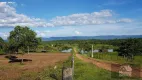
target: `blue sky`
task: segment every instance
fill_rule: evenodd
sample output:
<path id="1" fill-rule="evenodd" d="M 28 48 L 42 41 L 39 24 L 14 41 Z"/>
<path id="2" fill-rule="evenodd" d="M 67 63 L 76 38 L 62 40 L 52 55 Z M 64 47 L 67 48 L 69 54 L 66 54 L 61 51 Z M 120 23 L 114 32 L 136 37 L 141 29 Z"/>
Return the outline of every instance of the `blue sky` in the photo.
<path id="1" fill-rule="evenodd" d="M 16 25 L 27 26 L 29 27 L 36 32 L 38 37 L 49 37 L 70 36 L 88 36 L 109 35 L 142 35 L 142 0 L 1 0 L 0 3 L 0 37 L 4 38 L 5 39 L 9 36 L 9 32 L 13 30 Z"/>

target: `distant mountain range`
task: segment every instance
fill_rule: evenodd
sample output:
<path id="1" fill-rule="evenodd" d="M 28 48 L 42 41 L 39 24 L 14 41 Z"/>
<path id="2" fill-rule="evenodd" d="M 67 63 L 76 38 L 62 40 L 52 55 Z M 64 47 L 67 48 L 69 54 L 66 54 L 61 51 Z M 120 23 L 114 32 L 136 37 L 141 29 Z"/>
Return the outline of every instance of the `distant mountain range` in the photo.
<path id="1" fill-rule="evenodd" d="M 134 38 L 142 38 L 142 35 L 106 35 L 104 36 L 76 36 L 62 37 L 54 37 L 46 38 L 42 38 L 42 41 L 48 41 L 61 40 L 82 40 L 95 39 L 107 40 L 110 39 L 121 39 Z"/>

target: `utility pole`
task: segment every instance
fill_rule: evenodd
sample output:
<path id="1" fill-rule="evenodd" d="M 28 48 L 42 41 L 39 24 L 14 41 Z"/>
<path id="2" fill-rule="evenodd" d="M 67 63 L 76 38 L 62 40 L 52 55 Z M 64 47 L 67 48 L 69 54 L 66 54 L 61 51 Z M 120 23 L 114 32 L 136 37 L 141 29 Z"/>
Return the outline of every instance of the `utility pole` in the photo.
<path id="1" fill-rule="evenodd" d="M 73 80 L 73 76 L 74 76 L 74 55 L 72 56 L 72 80 Z M 74 53 L 73 53 L 74 54 Z"/>
<path id="2" fill-rule="evenodd" d="M 93 58 L 93 44 L 92 47 L 92 53 L 91 57 Z"/>

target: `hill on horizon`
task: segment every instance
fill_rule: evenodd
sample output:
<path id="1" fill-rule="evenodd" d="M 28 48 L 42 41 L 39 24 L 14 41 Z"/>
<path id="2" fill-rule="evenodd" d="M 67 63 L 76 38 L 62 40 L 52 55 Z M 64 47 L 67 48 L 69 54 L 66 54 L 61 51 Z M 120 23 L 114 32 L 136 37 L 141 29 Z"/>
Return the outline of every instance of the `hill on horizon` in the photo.
<path id="1" fill-rule="evenodd" d="M 142 35 L 107 35 L 103 36 L 74 36 L 60 37 L 53 37 L 47 38 L 43 37 L 42 40 L 43 41 L 48 41 L 61 40 L 82 40 L 95 39 L 107 40 L 112 39 L 121 39 L 134 38 L 142 38 Z"/>

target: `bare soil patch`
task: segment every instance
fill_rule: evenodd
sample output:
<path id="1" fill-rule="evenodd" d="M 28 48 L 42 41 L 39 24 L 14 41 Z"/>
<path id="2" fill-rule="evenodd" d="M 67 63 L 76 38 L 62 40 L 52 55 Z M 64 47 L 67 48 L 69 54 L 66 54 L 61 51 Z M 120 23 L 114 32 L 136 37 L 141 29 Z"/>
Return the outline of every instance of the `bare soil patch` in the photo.
<path id="1" fill-rule="evenodd" d="M 14 55 L 19 58 L 17 59 L 29 59 L 33 61 L 30 61 L 24 62 L 23 66 L 21 63 L 20 65 L 20 62 L 13 63 L 9 63 L 9 59 L 7 59 L 6 60 L 5 55 L 0 55 L 0 80 L 13 80 L 21 76 L 21 74 L 24 74 L 22 73 L 30 71 L 34 72 L 38 72 L 42 71 L 45 67 L 50 66 L 52 66 L 56 64 L 56 62 L 64 61 L 64 60 L 68 59 L 68 57 L 72 54 L 58 53 L 29 53 L 31 54 L 19 55 Z"/>

